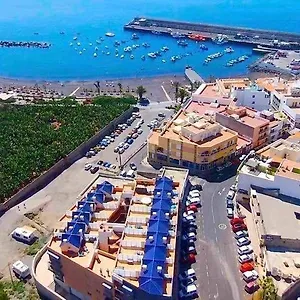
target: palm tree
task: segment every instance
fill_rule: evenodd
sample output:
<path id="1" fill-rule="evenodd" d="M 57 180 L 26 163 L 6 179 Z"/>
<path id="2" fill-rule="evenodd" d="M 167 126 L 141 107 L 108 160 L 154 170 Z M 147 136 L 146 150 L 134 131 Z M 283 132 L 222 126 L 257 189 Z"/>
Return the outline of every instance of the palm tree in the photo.
<path id="1" fill-rule="evenodd" d="M 277 298 L 277 290 L 278 290 L 275 286 L 273 280 L 270 276 L 265 277 L 264 275 L 262 279 L 260 279 L 259 284 L 262 291 L 262 300 L 276 300 Z"/>
<path id="2" fill-rule="evenodd" d="M 122 84 L 120 82 L 118 84 L 120 94 L 122 91 Z"/>
<path id="3" fill-rule="evenodd" d="M 146 89 L 141 85 L 137 87 L 136 92 L 140 100 L 141 98 L 142 100 L 143 95 L 146 93 Z"/>
<path id="4" fill-rule="evenodd" d="M 179 99 L 180 97 L 180 103 L 182 104 L 184 100 L 188 95 L 189 97 L 189 93 L 183 88 L 180 88 L 178 94 Z"/>
<path id="5" fill-rule="evenodd" d="M 97 81 L 94 83 L 95 88 L 96 87 L 98 95 L 100 95 L 100 83 L 101 82 Z"/>
<path id="6" fill-rule="evenodd" d="M 175 81 L 177 82 L 174 82 L 173 84 L 175 88 L 175 98 L 177 101 L 179 90 L 179 82 Z"/>

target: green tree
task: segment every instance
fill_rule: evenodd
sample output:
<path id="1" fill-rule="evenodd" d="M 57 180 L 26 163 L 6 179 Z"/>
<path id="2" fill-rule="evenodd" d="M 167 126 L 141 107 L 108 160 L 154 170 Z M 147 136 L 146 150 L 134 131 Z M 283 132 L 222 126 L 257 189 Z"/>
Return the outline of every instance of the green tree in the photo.
<path id="1" fill-rule="evenodd" d="M 6 292 L 2 283 L 0 281 L 0 300 L 9 300 L 8 294 Z"/>
<path id="2" fill-rule="evenodd" d="M 270 276 L 263 276 L 263 278 L 259 280 L 259 284 L 261 289 L 262 296 L 262 300 L 275 300 L 278 298 L 277 294 L 277 290 L 278 290 L 275 286 L 273 280 Z"/>
<path id="3" fill-rule="evenodd" d="M 144 86 L 141 85 L 137 87 L 136 92 L 140 100 L 141 99 L 142 99 L 143 96 L 146 92 L 146 88 L 145 90 Z"/>
<path id="4" fill-rule="evenodd" d="M 121 93 L 123 88 L 121 83 L 120 82 L 118 83 L 119 91 Z"/>
<path id="5" fill-rule="evenodd" d="M 189 96 L 189 94 L 184 88 L 180 88 L 178 94 L 179 99 L 180 97 L 180 101 L 181 105 L 183 103 L 185 98 L 188 96 Z"/>
<path id="6" fill-rule="evenodd" d="M 96 87 L 98 95 L 100 95 L 100 83 L 101 82 L 97 81 L 94 83 L 95 88 Z"/>

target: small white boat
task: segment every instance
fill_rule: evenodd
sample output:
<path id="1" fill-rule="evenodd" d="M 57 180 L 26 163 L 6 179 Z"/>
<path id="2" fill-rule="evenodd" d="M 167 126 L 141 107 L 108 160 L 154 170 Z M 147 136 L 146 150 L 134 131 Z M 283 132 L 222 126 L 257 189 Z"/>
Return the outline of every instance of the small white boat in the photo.
<path id="1" fill-rule="evenodd" d="M 110 52 L 107 52 L 106 55 L 110 55 Z"/>
<path id="2" fill-rule="evenodd" d="M 134 59 L 134 55 L 131 55 L 130 58 L 133 59 Z"/>
<path id="3" fill-rule="evenodd" d="M 156 58 L 157 55 L 153 52 L 149 52 L 151 53 L 148 53 L 148 56 L 151 58 Z"/>
<path id="4" fill-rule="evenodd" d="M 108 49 L 108 46 L 105 46 L 106 49 Z"/>
<path id="5" fill-rule="evenodd" d="M 77 40 L 77 39 L 76 35 L 73 39 L 73 40 Z"/>
<path id="6" fill-rule="evenodd" d="M 105 35 L 108 37 L 114 37 L 115 35 L 115 34 L 111 32 L 107 32 Z"/>
<path id="7" fill-rule="evenodd" d="M 98 47 L 95 47 L 95 51 L 98 51 Z"/>
<path id="8" fill-rule="evenodd" d="M 118 53 L 114 56 L 118 57 L 120 55 Z"/>
<path id="9" fill-rule="evenodd" d="M 164 63 L 166 63 L 166 61 L 164 60 L 161 61 Z"/>
<path id="10" fill-rule="evenodd" d="M 85 47 L 84 49 L 83 47 L 83 51 L 86 51 Z"/>
<path id="11" fill-rule="evenodd" d="M 73 46 L 73 43 L 72 42 L 68 45 Z"/>
<path id="12" fill-rule="evenodd" d="M 89 42 L 89 46 L 92 46 L 94 44 L 90 43 Z"/>
<path id="13" fill-rule="evenodd" d="M 120 58 L 123 59 L 124 57 L 124 55 L 121 55 Z"/>
<path id="14" fill-rule="evenodd" d="M 82 51 L 80 51 L 79 54 L 82 55 Z"/>
<path id="15" fill-rule="evenodd" d="M 76 44 L 79 46 L 82 44 L 79 42 Z"/>
<path id="16" fill-rule="evenodd" d="M 97 57 L 97 53 L 94 53 L 93 56 L 96 57 Z"/>

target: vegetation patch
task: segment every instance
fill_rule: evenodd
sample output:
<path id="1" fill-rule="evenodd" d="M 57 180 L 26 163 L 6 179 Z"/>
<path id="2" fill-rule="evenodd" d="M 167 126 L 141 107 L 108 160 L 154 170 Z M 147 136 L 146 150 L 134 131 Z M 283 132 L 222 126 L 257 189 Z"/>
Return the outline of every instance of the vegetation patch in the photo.
<path id="1" fill-rule="evenodd" d="M 18 191 L 51 167 L 54 164 L 96 133 L 130 107 L 130 105 L 135 104 L 136 100 L 132 97 L 121 98 L 107 97 L 96 97 L 90 105 L 81 105 L 72 99 L 66 99 L 62 101 L 53 101 L 45 102 L 35 105 L 3 105 L 0 109 L 0 150 L 0 203 L 6 200 Z"/>
<path id="2" fill-rule="evenodd" d="M 46 238 L 44 237 L 42 237 L 37 240 L 31 245 L 29 245 L 26 249 L 25 247 L 24 253 L 27 255 L 33 256 L 37 254 L 42 248 L 45 244 L 46 242 Z"/>
<path id="3" fill-rule="evenodd" d="M 15 299 L 30 300 L 36 300 L 40 299 L 36 290 L 33 286 L 29 284 L 25 284 L 24 282 L 18 280 L 14 280 L 13 282 L 7 280 L 3 280 L 1 281 L 0 282 L 0 299 L 3 300 Z"/>
<path id="4" fill-rule="evenodd" d="M 293 173 L 300 174 L 300 169 L 296 168 L 293 168 L 292 171 Z"/>

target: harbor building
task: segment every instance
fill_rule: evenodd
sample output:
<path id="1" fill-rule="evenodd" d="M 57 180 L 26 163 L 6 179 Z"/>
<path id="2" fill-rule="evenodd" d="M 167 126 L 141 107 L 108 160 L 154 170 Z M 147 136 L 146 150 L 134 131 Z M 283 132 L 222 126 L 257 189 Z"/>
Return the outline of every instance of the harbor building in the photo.
<path id="1" fill-rule="evenodd" d="M 285 80 L 278 77 L 272 78 L 263 78 L 256 80 L 257 84 L 270 94 L 271 104 L 274 110 L 277 110 L 285 114 L 289 123 L 292 129 L 293 127 L 300 128 L 300 80 Z"/>
<path id="2" fill-rule="evenodd" d="M 153 131 L 148 138 L 147 145 L 147 158 L 150 163 L 165 165 L 179 166 L 187 168 L 195 172 L 205 171 L 211 169 L 220 164 L 230 159 L 235 155 L 237 147 L 237 133 L 229 129 L 223 128 L 220 124 L 216 123 L 210 115 L 201 115 L 195 112 L 190 112 L 182 110 L 177 113 L 173 119 L 162 128 Z"/>
<path id="3" fill-rule="evenodd" d="M 79 196 L 74 206 L 61 218 L 50 242 L 36 256 L 33 263 L 33 275 L 40 294 L 48 299 L 134 299 L 177 299 L 177 279 L 179 252 L 178 223 L 180 204 L 186 187 L 188 170 L 165 168 L 158 178 L 151 180 L 144 179 L 130 180 L 123 180 L 119 178 L 112 178 L 108 181 L 102 178 L 98 179 Z"/>

